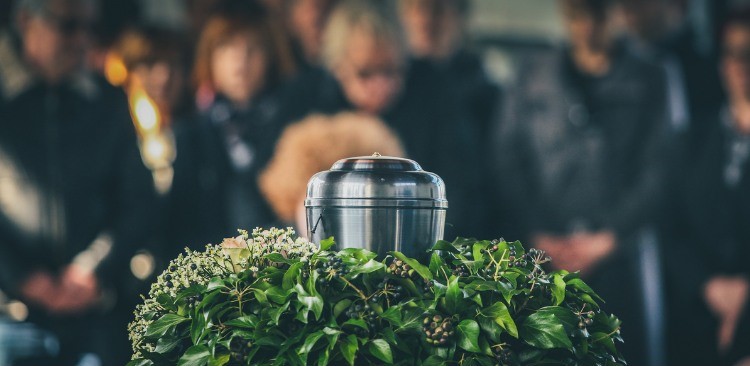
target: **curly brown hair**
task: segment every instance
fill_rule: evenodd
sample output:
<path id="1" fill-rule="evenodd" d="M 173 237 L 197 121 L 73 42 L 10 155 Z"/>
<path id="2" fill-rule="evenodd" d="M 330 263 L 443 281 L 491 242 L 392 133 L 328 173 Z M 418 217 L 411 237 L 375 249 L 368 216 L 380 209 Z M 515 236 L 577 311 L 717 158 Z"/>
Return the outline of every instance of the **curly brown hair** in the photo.
<path id="1" fill-rule="evenodd" d="M 394 132 L 380 119 L 367 115 L 348 112 L 344 112 L 331 116 L 314 114 L 286 128 L 277 145 L 274 156 L 259 178 L 260 189 L 280 219 L 292 223 L 297 209 L 305 195 L 307 182 L 317 172 L 329 169 L 337 160 L 349 157 L 370 155 L 376 152 L 389 156 L 403 157 L 405 153 L 400 140 Z"/>

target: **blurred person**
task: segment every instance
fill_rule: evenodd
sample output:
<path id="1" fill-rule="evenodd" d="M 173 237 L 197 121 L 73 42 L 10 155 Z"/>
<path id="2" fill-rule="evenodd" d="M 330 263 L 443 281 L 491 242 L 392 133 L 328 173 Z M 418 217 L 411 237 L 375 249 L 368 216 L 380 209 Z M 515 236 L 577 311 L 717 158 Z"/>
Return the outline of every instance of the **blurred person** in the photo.
<path id="1" fill-rule="evenodd" d="M 316 173 L 330 169 L 335 162 L 341 159 L 358 156 L 371 156 L 375 151 L 384 156 L 404 157 L 404 152 L 401 143 L 393 131 L 382 121 L 370 115 L 342 112 L 332 116 L 315 114 L 288 126 L 280 138 L 273 157 L 259 179 L 261 190 L 270 203 L 280 220 L 287 224 L 292 224 L 300 235 L 306 235 L 306 216 L 304 203 L 308 181 Z"/>
<path id="2" fill-rule="evenodd" d="M 283 5 L 286 27 L 289 31 L 293 44 L 296 60 L 303 70 L 310 66 L 316 66 L 320 64 L 322 38 L 324 29 L 331 12 L 338 0 L 284 0 Z"/>
<path id="3" fill-rule="evenodd" d="M 636 58 L 614 40 L 610 18 L 613 13 L 613 2 L 606 0 L 562 0 L 561 4 L 570 42 L 566 48 L 543 53 L 523 61 L 516 85 L 508 93 L 492 146 L 497 185 L 508 217 L 515 218 L 516 235 L 551 255 L 554 268 L 578 271 L 607 302 L 605 308 L 623 319 L 624 355 L 630 364 L 646 365 L 646 335 L 639 284 L 636 268 L 640 260 L 635 243 L 639 232 L 656 220 L 663 190 L 665 163 L 670 145 L 665 117 L 663 86 L 664 75 L 659 67 Z"/>
<path id="4" fill-rule="evenodd" d="M 177 113 L 179 119 L 181 114 L 189 112 L 183 93 L 185 86 L 184 59 L 182 39 L 182 35 L 176 32 L 153 26 L 132 27 L 125 31 L 114 45 L 113 52 L 122 59 L 127 72 L 124 88 L 128 90 L 141 87 L 157 106 L 164 120 L 170 122 L 173 118 L 173 114 Z"/>
<path id="5" fill-rule="evenodd" d="M 193 118 L 176 123 L 177 157 L 174 164 L 174 182 L 169 199 L 168 238 L 176 251 L 185 246 L 197 248 L 218 237 L 232 236 L 238 228 L 249 229 L 259 226 L 267 226 L 277 220 L 258 190 L 257 176 L 270 157 L 282 126 L 277 124 L 276 117 L 280 111 L 278 87 L 282 80 L 294 70 L 290 54 L 270 23 L 269 15 L 260 5 L 238 1 L 226 4 L 209 18 L 198 42 L 193 74 L 196 85 L 198 114 Z"/>
<path id="6" fill-rule="evenodd" d="M 750 178 L 750 9 L 746 8 L 732 12 L 724 27 L 722 41 L 721 72 L 723 83 L 728 99 L 726 105 L 707 122 L 711 129 L 704 138 L 705 146 L 695 159 L 686 159 L 671 209 L 667 241 L 675 255 L 667 257 L 672 301 L 669 337 L 674 340 L 672 347 L 672 365 L 732 364 L 744 358 L 750 362 L 750 306 L 748 300 L 750 272 Z"/>
<path id="7" fill-rule="evenodd" d="M 35 357 L 29 364 L 74 365 L 85 354 L 92 354 L 105 364 L 121 364 L 127 361 L 130 351 L 118 306 L 119 284 L 129 274 L 128 265 L 134 246 L 150 239 L 153 222 L 150 206 L 154 195 L 149 176 L 139 157 L 133 129 L 124 95 L 84 68 L 90 28 L 96 18 L 96 2 L 85 0 L 19 0 L 15 7 L 15 28 L 0 32 L 0 178 L 0 291 L 28 305 L 28 321 L 54 333 L 60 341 L 59 355 L 53 358 Z"/>
<path id="8" fill-rule="evenodd" d="M 706 122 L 714 116 L 722 103 L 723 97 L 715 58 L 699 50 L 697 38 L 688 21 L 688 0 L 619 0 L 623 10 L 625 23 L 631 50 L 650 61 L 660 63 L 665 71 L 667 86 L 668 117 L 674 129 L 682 135 L 690 148 L 688 154 L 697 153 L 704 144 L 704 139 L 711 127 Z"/>
<path id="9" fill-rule="evenodd" d="M 403 142 L 408 157 L 417 161 L 424 169 L 435 173 L 445 180 L 450 208 L 447 214 L 446 239 L 457 235 L 480 236 L 487 227 L 484 202 L 481 198 L 478 153 L 471 145 L 477 141 L 467 117 L 459 112 L 458 104 L 444 88 L 437 75 L 430 77 L 415 74 L 410 67 L 403 34 L 397 19 L 395 5 L 392 1 L 352 0 L 339 3 L 331 15 L 323 37 L 322 57 L 325 68 L 310 72 L 285 87 L 282 119 L 287 122 L 299 120 L 311 113 L 333 114 L 342 111 L 354 111 L 380 117 L 395 131 Z"/>
<path id="10" fill-rule="evenodd" d="M 400 13 L 406 35 L 409 50 L 415 59 L 413 68 L 435 68 L 439 75 L 445 78 L 446 87 L 453 91 L 462 106 L 477 124 L 478 136 L 488 136 L 491 122 L 500 92 L 499 87 L 492 82 L 487 75 L 480 57 L 469 49 L 466 44 L 467 39 L 466 30 L 469 13 L 469 0 L 401 0 L 400 5 Z"/>

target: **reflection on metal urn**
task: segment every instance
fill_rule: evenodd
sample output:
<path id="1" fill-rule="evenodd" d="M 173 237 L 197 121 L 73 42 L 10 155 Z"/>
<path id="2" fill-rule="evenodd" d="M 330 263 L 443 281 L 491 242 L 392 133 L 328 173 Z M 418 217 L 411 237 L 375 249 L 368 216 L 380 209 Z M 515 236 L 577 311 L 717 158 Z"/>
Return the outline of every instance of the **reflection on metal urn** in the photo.
<path id="1" fill-rule="evenodd" d="M 307 233 L 310 240 L 317 243 L 333 235 L 338 249 L 349 248 L 364 248 L 377 253 L 382 258 L 390 251 L 400 251 L 411 257 L 424 258 L 426 250 L 443 237 L 446 211 L 448 206 L 444 183 L 438 175 L 425 171 L 413 160 L 376 155 L 343 159 L 335 163 L 330 170 L 318 173 L 309 180 L 305 202 L 307 219 Z"/>

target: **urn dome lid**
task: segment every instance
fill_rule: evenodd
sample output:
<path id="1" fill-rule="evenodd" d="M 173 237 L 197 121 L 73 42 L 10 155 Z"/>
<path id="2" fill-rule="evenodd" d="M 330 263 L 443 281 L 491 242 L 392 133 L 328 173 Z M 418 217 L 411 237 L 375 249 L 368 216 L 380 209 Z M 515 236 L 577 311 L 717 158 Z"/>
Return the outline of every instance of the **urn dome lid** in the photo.
<path id="1" fill-rule="evenodd" d="M 305 206 L 374 207 L 411 207 L 448 208 L 444 181 L 436 174 L 424 171 L 418 163 L 413 160 L 403 158 L 383 156 L 376 153 L 371 156 L 352 157 L 336 161 L 330 170 L 317 173 L 309 180 Z"/>

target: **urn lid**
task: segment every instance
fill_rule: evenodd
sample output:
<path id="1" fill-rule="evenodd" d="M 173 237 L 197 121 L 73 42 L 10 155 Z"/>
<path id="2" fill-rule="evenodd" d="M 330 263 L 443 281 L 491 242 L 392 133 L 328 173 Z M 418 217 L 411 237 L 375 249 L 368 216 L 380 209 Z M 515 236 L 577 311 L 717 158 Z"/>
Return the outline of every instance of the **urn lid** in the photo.
<path id="1" fill-rule="evenodd" d="M 308 183 L 306 206 L 371 207 L 413 207 L 448 208 L 444 181 L 436 174 L 424 171 L 418 163 L 413 160 L 395 157 L 381 156 L 376 153 L 371 156 L 352 157 L 337 161 L 330 170 L 316 173 Z"/>

